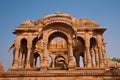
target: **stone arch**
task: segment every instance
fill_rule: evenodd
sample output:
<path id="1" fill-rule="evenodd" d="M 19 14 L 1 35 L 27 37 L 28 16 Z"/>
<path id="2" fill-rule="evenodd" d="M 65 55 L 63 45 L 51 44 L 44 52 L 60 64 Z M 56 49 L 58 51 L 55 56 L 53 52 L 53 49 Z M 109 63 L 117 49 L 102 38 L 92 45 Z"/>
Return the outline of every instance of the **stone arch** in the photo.
<path id="1" fill-rule="evenodd" d="M 68 68 L 66 61 L 66 59 L 62 56 L 59 55 L 55 57 L 55 63 L 54 61 L 55 67 L 57 67 L 63 70 Z"/>
<path id="2" fill-rule="evenodd" d="M 84 65 L 85 53 L 85 41 L 82 37 L 78 36 L 77 37 L 77 38 L 74 44 L 76 44 L 74 48 L 74 55 L 76 59 L 76 65 L 77 67 L 81 67 L 80 63 L 81 65 L 82 63 L 82 67 Z M 82 58 L 82 59 L 81 60 L 81 58 Z"/>
<path id="3" fill-rule="evenodd" d="M 50 24 L 44 26 L 42 30 L 46 30 L 50 28 L 59 24 L 59 26 L 57 26 L 57 28 L 66 29 L 74 33 L 75 33 L 75 31 L 73 27 L 71 26 L 73 25 L 68 25 L 67 23 L 59 22 L 54 22 Z"/>
<path id="4" fill-rule="evenodd" d="M 78 42 L 77 40 L 78 44 L 79 47 L 79 45 L 83 46 L 84 49 L 85 46 L 85 41 L 82 37 L 78 36 L 77 38 Z"/>
<path id="5" fill-rule="evenodd" d="M 34 53 L 34 58 L 33 63 L 33 67 L 38 68 L 40 68 L 41 61 L 41 57 L 39 53 L 35 52 L 37 53 Z"/>
<path id="6" fill-rule="evenodd" d="M 35 46 L 38 40 L 38 38 L 36 36 L 32 41 L 32 50 L 34 51 L 35 50 Z"/>
<path id="7" fill-rule="evenodd" d="M 57 35 L 55 34 L 55 36 L 59 36 L 65 39 L 65 40 L 67 40 L 68 43 L 72 43 L 70 41 L 72 41 L 72 34 L 70 34 L 70 32 L 68 32 L 67 30 L 61 29 L 61 28 L 55 29 L 53 28 L 53 29 L 52 28 L 48 30 L 45 31 L 44 33 L 46 33 L 46 34 L 43 34 L 43 36 L 46 36 L 46 37 L 43 37 L 43 39 L 48 41 L 50 35 L 52 35 L 53 33 L 61 33 L 61 34 L 57 34 Z M 63 34 L 62 36 L 61 34 Z M 52 29 L 52 30 L 51 29 Z M 64 36 L 63 35 L 64 35 Z"/>
<path id="8" fill-rule="evenodd" d="M 90 40 L 90 48 L 92 48 L 96 46 L 97 45 L 97 41 L 95 37 L 91 37 Z"/>
<path id="9" fill-rule="evenodd" d="M 20 64 L 21 65 L 19 66 L 24 68 L 26 63 L 27 51 L 28 51 L 27 46 L 27 39 L 26 38 L 22 38 L 20 41 L 20 49 L 19 58 L 20 62 L 19 60 Z"/>
<path id="10" fill-rule="evenodd" d="M 95 37 L 91 37 L 90 40 L 90 51 L 91 61 L 92 67 L 94 67 L 98 64 L 96 64 L 97 62 L 96 61 L 96 57 L 98 57 L 98 55 L 99 54 L 95 53 L 95 48 L 97 45 L 97 41 Z"/>
<path id="11" fill-rule="evenodd" d="M 43 42 L 41 41 L 43 41 L 40 37 L 38 40 L 38 37 L 35 37 L 32 41 L 32 54 L 38 52 L 36 53 L 40 53 L 42 56 L 43 50 Z"/>
<path id="12" fill-rule="evenodd" d="M 72 26 L 65 23 L 59 22 L 54 22 L 48 25 L 46 25 L 41 29 L 39 31 L 38 38 L 42 37 L 45 32 L 48 31 L 47 34 L 49 33 L 49 30 L 55 31 L 53 30 L 58 30 L 66 33 L 70 35 L 72 39 L 74 35 L 75 37 L 76 35 L 76 33 L 73 27 Z M 50 32 L 51 32 L 51 31 L 50 31 Z"/>
<path id="13" fill-rule="evenodd" d="M 36 53 L 35 48 L 36 44 L 38 40 L 38 38 L 36 36 L 32 41 L 32 45 L 30 58 L 30 66 L 33 67 L 34 59 L 34 53 Z"/>
<path id="14" fill-rule="evenodd" d="M 64 39 L 65 39 L 65 40 L 67 43 L 68 45 L 68 39 L 69 39 L 67 34 L 65 32 L 57 30 L 53 30 L 55 31 L 50 32 L 48 36 L 49 36 L 48 39 L 48 45 L 50 43 L 52 39 L 56 37 L 60 37 Z"/>

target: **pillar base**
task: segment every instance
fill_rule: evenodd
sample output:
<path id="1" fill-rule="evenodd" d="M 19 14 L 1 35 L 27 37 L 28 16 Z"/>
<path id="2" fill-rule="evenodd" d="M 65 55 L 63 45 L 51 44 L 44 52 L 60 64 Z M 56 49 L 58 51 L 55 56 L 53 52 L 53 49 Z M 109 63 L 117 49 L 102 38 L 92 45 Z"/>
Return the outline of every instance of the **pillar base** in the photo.
<path id="1" fill-rule="evenodd" d="M 40 70 L 47 70 L 48 66 L 47 61 L 43 61 L 41 64 Z"/>
<path id="2" fill-rule="evenodd" d="M 100 66 L 102 68 L 106 67 L 105 66 L 104 63 L 101 63 Z"/>
<path id="3" fill-rule="evenodd" d="M 18 69 L 18 65 L 16 64 L 14 64 L 11 69 Z"/>
<path id="4" fill-rule="evenodd" d="M 91 68 L 91 63 L 88 63 L 87 66 L 87 68 Z"/>
<path id="5" fill-rule="evenodd" d="M 12 69 L 18 69 L 18 63 L 17 62 L 19 61 L 15 60 L 14 59 L 12 66 L 11 70 Z"/>
<path id="6" fill-rule="evenodd" d="M 96 65 L 97 69 L 99 66 L 99 64 L 97 62 Z"/>
<path id="7" fill-rule="evenodd" d="M 25 69 L 30 69 L 31 67 L 30 68 L 30 63 L 28 61 L 25 66 Z"/>
<path id="8" fill-rule="evenodd" d="M 71 70 L 75 70 L 75 61 L 74 60 L 70 60 L 68 65 L 68 69 Z"/>

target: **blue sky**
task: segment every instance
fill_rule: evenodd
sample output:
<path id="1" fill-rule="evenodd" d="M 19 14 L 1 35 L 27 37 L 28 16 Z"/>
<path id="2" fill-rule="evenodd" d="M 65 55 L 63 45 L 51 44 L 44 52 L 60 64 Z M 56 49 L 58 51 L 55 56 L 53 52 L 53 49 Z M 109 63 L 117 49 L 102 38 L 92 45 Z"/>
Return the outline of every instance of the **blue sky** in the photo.
<path id="1" fill-rule="evenodd" d="M 20 25 L 24 20 L 29 19 L 33 21 L 37 21 L 36 20 L 45 16 L 57 12 L 55 11 L 60 11 L 60 12 L 69 14 L 77 18 L 89 18 L 97 22 L 101 27 L 106 28 L 107 28 L 107 30 L 104 34 L 104 39 L 107 44 L 106 47 L 106 52 L 107 56 L 111 58 L 114 57 L 120 58 L 120 29 L 120 0 L 0 0 L 0 40 L 0 61 L 3 65 L 5 70 L 6 70 L 11 67 L 12 63 L 12 52 L 8 52 L 8 49 L 10 45 L 14 42 L 15 35 L 12 34 L 12 33 L 18 25 Z"/>

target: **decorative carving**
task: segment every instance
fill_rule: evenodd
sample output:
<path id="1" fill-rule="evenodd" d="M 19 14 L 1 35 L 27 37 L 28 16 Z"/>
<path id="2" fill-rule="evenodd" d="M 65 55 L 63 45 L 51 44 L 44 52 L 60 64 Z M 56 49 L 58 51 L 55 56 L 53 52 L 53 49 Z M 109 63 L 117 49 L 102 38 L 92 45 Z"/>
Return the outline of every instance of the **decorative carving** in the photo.
<path id="1" fill-rule="evenodd" d="M 46 69 L 50 67 L 49 65 L 48 67 L 48 57 L 54 55 L 54 59 L 57 56 L 64 56 L 66 61 L 65 61 L 68 68 L 76 69 L 75 68 L 77 62 L 77 67 L 82 67 L 80 66 L 79 65 L 79 57 L 81 56 L 83 59 L 83 63 L 84 67 L 93 67 L 101 65 L 103 63 L 104 63 L 103 59 L 105 52 L 105 48 L 103 44 L 102 46 L 102 37 L 101 33 L 105 32 L 100 30 L 99 25 L 90 19 L 81 19 L 75 18 L 67 14 L 64 14 L 60 12 L 56 12 L 56 13 L 46 16 L 34 22 L 33 22 L 29 20 L 24 21 L 16 30 L 15 33 L 18 34 L 19 34 L 19 30 L 21 30 L 22 29 L 24 33 L 20 35 L 23 36 L 27 36 L 25 37 L 27 38 L 29 42 L 27 42 L 28 47 L 22 46 L 21 45 L 20 50 L 18 47 L 15 51 L 15 56 L 17 55 L 17 57 L 15 57 L 14 57 L 16 61 L 18 57 L 17 53 L 19 52 L 19 50 L 23 53 L 27 53 L 25 63 L 28 67 L 28 64 L 34 62 L 32 58 L 34 56 L 33 53 L 37 53 L 41 55 L 40 56 L 42 55 L 41 59 L 41 67 Z M 34 45 L 36 46 L 32 47 L 32 44 L 33 46 L 31 39 L 32 41 L 32 37 L 27 37 L 28 36 L 30 35 L 33 35 L 39 39 L 34 42 Z M 94 41 L 93 43 L 90 42 L 90 38 L 93 36 L 97 37 L 97 43 L 93 45 Z M 52 40 L 57 37 L 60 38 L 58 37 L 64 38 L 61 40 Z M 19 45 L 20 44 L 19 41 L 20 41 L 19 38 L 15 40 L 18 42 L 18 43 L 15 43 L 15 45 Z M 51 65 L 55 65 L 54 60 L 51 60 Z M 33 27 L 38 31 L 32 31 Z M 82 36 L 83 39 L 76 38 L 80 36 Z M 74 56 L 79 56 L 75 58 L 77 59 L 75 60 L 74 61 Z M 98 31 L 99 32 L 95 32 L 94 29 L 97 29 Z M 25 29 L 30 30 L 29 33 Z M 82 30 L 82 34 L 80 34 L 81 32 Z M 92 34 L 88 34 L 91 33 L 92 31 Z M 97 47 L 94 46 L 99 46 Z M 95 60 L 94 58 L 95 55 Z M 16 36 L 18 36 L 17 34 Z M 19 57 L 21 57 L 20 55 Z M 96 65 L 95 63 L 96 61 Z M 33 64 L 32 66 L 34 66 Z M 52 25 L 49 25 L 50 24 Z M 76 42 L 73 42 L 74 41 Z M 14 62 L 15 64 L 15 61 Z M 29 67 L 30 69 L 30 66 Z"/>
<path id="2" fill-rule="evenodd" d="M 42 77 L 51 76 L 51 77 L 59 75 L 62 76 L 70 76 L 75 77 L 80 75 L 88 75 L 88 71 L 90 76 L 91 75 L 95 75 L 99 76 L 99 75 L 95 73 L 101 71 L 100 76 L 102 73 L 105 77 L 105 66 L 103 65 L 107 65 L 107 67 L 106 68 L 111 67 L 107 63 L 106 59 L 105 50 L 105 45 L 103 40 L 102 35 L 106 29 L 100 28 L 98 24 L 90 19 L 81 19 L 75 18 L 67 14 L 64 14 L 60 12 L 56 12 L 56 13 L 46 16 L 34 22 L 33 22 L 29 20 L 24 21 L 20 26 L 18 26 L 14 33 L 15 33 L 16 37 L 14 44 L 14 46 L 9 49 L 14 48 L 13 59 L 13 64 L 11 69 L 9 70 L 19 72 L 21 69 L 24 74 L 27 74 L 26 71 L 33 71 L 33 75 L 35 73 L 40 73 L 40 75 L 36 75 L 37 77 L 40 76 Z M 26 38 L 25 41 L 21 42 L 21 38 Z M 36 67 L 38 62 L 39 62 L 39 67 Z M 64 71 L 56 71 L 62 69 Z M 21 76 L 21 72 L 20 75 L 18 73 L 17 76 Z M 81 66 L 81 60 L 83 64 Z M 33 37 L 35 38 L 33 41 Z M 36 58 L 40 57 L 39 58 L 39 59 Z M 69 70 L 74 70 L 72 71 Z"/>

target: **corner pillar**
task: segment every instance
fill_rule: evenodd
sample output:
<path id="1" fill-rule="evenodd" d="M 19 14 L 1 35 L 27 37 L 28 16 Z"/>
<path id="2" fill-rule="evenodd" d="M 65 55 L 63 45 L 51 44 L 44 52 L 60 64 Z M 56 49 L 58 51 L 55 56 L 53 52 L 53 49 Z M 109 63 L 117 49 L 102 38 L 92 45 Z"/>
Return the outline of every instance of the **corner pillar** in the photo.
<path id="1" fill-rule="evenodd" d="M 98 52 L 98 48 L 97 45 L 94 49 L 95 51 L 95 55 L 96 67 L 99 67 L 99 57 Z"/>
<path id="2" fill-rule="evenodd" d="M 100 67 L 104 67 L 103 56 L 102 57 L 101 45 L 98 45 L 99 58 Z"/>
<path id="3" fill-rule="evenodd" d="M 98 45 L 97 43 L 98 47 L 99 59 L 99 66 L 101 67 L 105 67 L 104 64 L 103 57 L 102 53 L 103 55 L 102 46 L 103 42 L 102 39 L 103 39 L 101 34 L 98 34 L 97 39 Z"/>
<path id="4" fill-rule="evenodd" d="M 13 53 L 14 57 L 12 67 L 12 69 L 17 69 L 18 67 L 18 58 L 20 46 L 18 45 L 16 45 L 15 48 L 15 52 Z"/>

